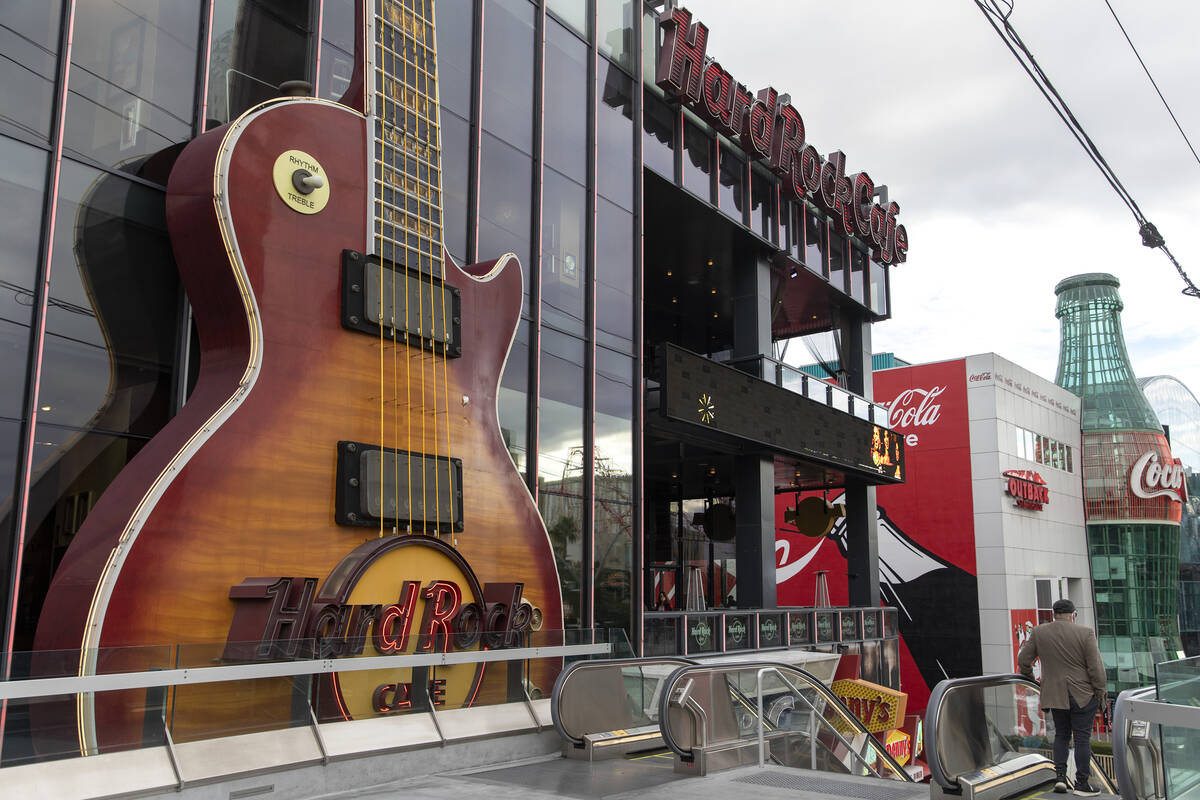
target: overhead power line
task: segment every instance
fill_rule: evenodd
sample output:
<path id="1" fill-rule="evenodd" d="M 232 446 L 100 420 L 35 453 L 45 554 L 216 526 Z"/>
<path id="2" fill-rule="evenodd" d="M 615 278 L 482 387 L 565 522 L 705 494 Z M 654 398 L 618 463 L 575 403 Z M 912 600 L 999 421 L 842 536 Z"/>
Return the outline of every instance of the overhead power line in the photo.
<path id="1" fill-rule="evenodd" d="M 1200 164 L 1200 157 L 1193 146 L 1150 72 L 1112 6 L 1109 0 L 1105 0 L 1106 5 L 1135 55 L 1171 118 L 1198 164 Z"/>
<path id="2" fill-rule="evenodd" d="M 1185 284 L 1184 295 L 1200 298 L 1200 291 L 1183 270 L 1178 261 L 1165 245 L 1165 241 L 1155 226 L 1146 217 L 1131 194 L 1120 180 L 1053 84 L 1009 21 L 1014 8 L 1012 0 L 973 0 L 990 24 L 1065 125 L 1136 219 L 1144 246 L 1162 250 L 1171 262 Z"/>

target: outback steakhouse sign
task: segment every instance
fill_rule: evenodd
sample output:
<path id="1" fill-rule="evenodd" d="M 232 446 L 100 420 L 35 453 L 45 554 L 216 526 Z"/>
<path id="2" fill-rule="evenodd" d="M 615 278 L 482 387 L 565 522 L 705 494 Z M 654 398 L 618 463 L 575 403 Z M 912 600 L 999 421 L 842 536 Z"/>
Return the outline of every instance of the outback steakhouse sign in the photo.
<path id="1" fill-rule="evenodd" d="M 1042 510 L 1045 504 L 1049 502 L 1048 490 L 1045 480 L 1036 472 L 1025 470 L 1011 470 L 1001 473 L 1006 480 L 1006 490 L 1009 495 L 1015 498 L 1015 506 L 1036 510 Z"/>
<path id="2" fill-rule="evenodd" d="M 712 59 L 706 57 L 708 28 L 698 21 L 693 24 L 689 10 L 668 8 L 658 19 L 664 39 L 656 74 L 656 83 L 727 136 L 737 138 L 745 152 L 760 159 L 782 179 L 786 193 L 798 199 L 808 198 L 837 221 L 843 233 L 854 235 L 870 243 L 872 260 L 885 265 L 904 263 L 909 244 L 905 226 L 897 223 L 899 203 L 873 204 L 875 185 L 866 172 L 845 175 L 845 154 L 836 150 L 823 158 L 812 145 L 806 143 L 804 122 L 799 112 L 772 87 L 764 88 L 755 96 Z"/>

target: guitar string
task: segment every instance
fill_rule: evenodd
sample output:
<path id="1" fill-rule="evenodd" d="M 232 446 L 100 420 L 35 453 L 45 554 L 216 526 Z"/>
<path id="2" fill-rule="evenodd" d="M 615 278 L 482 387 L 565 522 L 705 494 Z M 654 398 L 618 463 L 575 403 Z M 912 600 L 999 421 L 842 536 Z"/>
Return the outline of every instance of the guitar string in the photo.
<path id="1" fill-rule="evenodd" d="M 415 243 L 409 250 L 417 269 L 419 350 L 417 356 L 420 373 L 419 400 L 420 433 L 421 521 L 422 533 L 428 535 L 426 454 L 426 368 L 424 308 L 420 228 L 421 227 L 419 191 L 415 199 L 416 213 L 407 228 Z M 405 76 L 404 96 L 406 100 L 415 92 L 418 79 L 416 38 L 414 33 L 417 22 L 416 13 L 411 0 L 404 0 L 405 23 L 401 38 L 402 48 L 412 51 L 413 78 L 409 80 L 410 60 L 406 57 L 404 62 Z M 422 158 L 421 153 L 422 142 L 419 137 L 420 121 L 416 109 L 412 109 L 412 130 L 406 137 L 406 144 L 413 150 L 415 171 L 414 188 L 419 184 Z M 409 110 L 406 104 L 402 104 L 402 113 L 408 121 Z"/>
<path id="2" fill-rule="evenodd" d="M 387 259 L 384 248 L 385 217 L 383 201 L 384 195 L 381 179 L 379 191 L 379 228 L 377 250 L 380 259 L 379 274 L 379 341 L 380 359 L 379 382 L 380 425 L 379 526 L 378 538 L 383 538 L 385 534 L 386 507 L 383 474 L 386 441 L 385 434 L 386 411 L 385 386 L 385 332 L 384 304 L 386 295 L 385 286 L 385 274 L 387 266 Z M 388 155 L 388 135 L 386 119 L 386 104 L 379 115 L 381 156 L 380 173 L 384 179 L 389 162 L 395 160 Z M 373 92 L 379 69 L 372 69 L 371 83 L 369 91 Z M 380 47 L 376 52 L 381 61 L 384 56 Z M 364 14 L 374 14 L 374 9 L 367 10 L 364 6 Z M 370 42 L 370 48 L 376 48 L 375 42 Z M 383 23 L 382 15 L 379 16 L 379 25 Z M 394 219 L 392 235 L 394 239 Z M 393 344 L 395 339 L 393 324 Z"/>
<path id="3" fill-rule="evenodd" d="M 433 88 L 437 85 L 435 48 L 431 46 L 426 34 L 432 12 L 428 0 L 414 0 L 414 10 L 420 3 L 419 22 L 422 40 L 415 46 L 414 59 L 418 68 L 424 63 L 424 76 L 417 74 L 418 87 L 423 81 L 426 92 L 414 92 L 418 115 L 424 117 L 426 136 L 426 155 L 440 154 L 440 132 L 433 121 L 437 113 Z M 440 187 L 440 155 L 436 167 L 430 157 L 426 158 L 427 181 L 431 188 L 426 194 L 426 214 L 428 218 L 431 285 L 442 295 L 442 347 L 441 360 L 443 366 L 448 356 L 446 349 L 449 340 L 445 337 L 445 275 L 443 270 L 438 284 L 435 252 L 442 237 L 433 235 L 433 211 L 435 203 L 432 188 L 435 183 L 433 176 L 434 170 L 439 170 L 436 184 Z M 435 534 L 441 540 L 440 450 L 437 431 L 438 363 L 435 316 L 431 293 L 430 337 L 433 359 L 432 404 L 434 496 Z M 422 192 L 418 191 L 418 210 Z M 443 386 L 444 393 L 448 393 L 448 386 Z M 437 203 L 440 208 L 440 188 Z"/>
<path id="4" fill-rule="evenodd" d="M 407 56 L 402 56 L 404 82 L 393 84 L 397 89 L 393 112 L 400 121 L 399 143 L 403 153 L 404 170 L 401 178 L 402 182 L 403 210 L 401 214 L 404 232 L 404 252 L 405 310 L 406 324 L 411 318 L 409 269 L 411 260 L 415 260 L 417 269 L 417 303 L 423 306 L 419 255 L 414 259 L 414 249 L 412 241 L 414 223 L 408 216 L 408 185 L 412 178 L 409 173 L 410 138 L 413 134 L 409 129 L 407 110 L 401 99 L 409 82 L 409 64 Z M 408 457 L 409 533 L 415 532 L 417 515 L 413 500 L 413 426 L 412 411 L 413 353 L 411 333 L 407 338 L 406 358 L 407 376 L 406 384 L 407 412 L 406 420 Z M 393 45 L 399 44 L 401 51 L 408 49 L 405 34 L 409 18 L 407 8 L 397 1 L 392 6 L 395 16 L 395 29 L 400 32 L 398 37 L 393 32 Z M 420 453 L 422 484 L 420 491 L 422 524 L 420 533 L 425 533 L 424 516 L 425 497 L 424 474 L 424 449 L 423 444 Z M 417 369 L 423 372 L 421 362 L 423 354 L 423 326 L 418 325 L 417 334 Z M 414 156 L 413 171 L 419 173 L 419 164 Z M 422 406 L 416 411 L 423 414 L 423 383 L 421 394 Z M 393 59 L 397 56 L 393 48 Z"/>

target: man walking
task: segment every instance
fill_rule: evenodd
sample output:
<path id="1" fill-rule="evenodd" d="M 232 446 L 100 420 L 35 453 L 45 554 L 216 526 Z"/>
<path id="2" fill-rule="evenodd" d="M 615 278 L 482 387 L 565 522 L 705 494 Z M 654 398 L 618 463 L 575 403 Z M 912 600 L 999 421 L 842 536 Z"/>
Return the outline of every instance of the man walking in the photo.
<path id="1" fill-rule="evenodd" d="M 1094 796 L 1100 794 L 1089 782 L 1091 757 L 1090 735 L 1096 713 L 1106 701 L 1106 675 L 1094 630 L 1075 623 L 1075 606 L 1070 600 L 1060 599 L 1053 604 L 1054 620 L 1034 628 L 1018 655 L 1018 665 L 1022 676 L 1033 680 L 1032 664 L 1039 657 L 1042 665 L 1041 706 L 1052 713 L 1055 730 L 1053 754 L 1057 773 L 1055 793 L 1066 793 L 1070 787 L 1067 778 L 1067 750 L 1073 732 L 1076 775 L 1074 794 L 1082 796 Z"/>

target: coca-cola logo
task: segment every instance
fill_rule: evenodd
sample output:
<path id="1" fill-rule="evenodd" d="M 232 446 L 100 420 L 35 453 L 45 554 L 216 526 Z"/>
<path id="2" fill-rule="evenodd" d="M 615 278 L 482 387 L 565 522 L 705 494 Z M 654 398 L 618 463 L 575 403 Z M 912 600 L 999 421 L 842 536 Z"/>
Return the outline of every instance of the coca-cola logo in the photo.
<path id="1" fill-rule="evenodd" d="M 992 380 L 992 373 L 989 371 L 985 371 L 980 373 L 972 374 L 968 377 L 969 382 L 979 382 Z"/>
<path id="2" fill-rule="evenodd" d="M 936 401 L 946 390 L 947 386 L 935 386 L 930 389 L 914 387 L 906 390 L 898 395 L 889 405 L 889 427 L 893 429 L 934 425 L 940 417 L 941 405 Z"/>
<path id="3" fill-rule="evenodd" d="M 1134 495 L 1143 499 L 1150 499 L 1161 496 L 1170 497 L 1181 502 L 1187 502 L 1187 492 L 1184 468 L 1180 460 L 1176 459 L 1169 463 L 1161 463 L 1159 454 L 1155 451 L 1149 451 L 1141 456 L 1133 465 L 1130 477 L 1130 488 Z"/>

